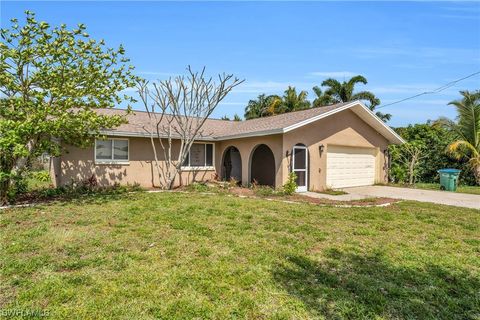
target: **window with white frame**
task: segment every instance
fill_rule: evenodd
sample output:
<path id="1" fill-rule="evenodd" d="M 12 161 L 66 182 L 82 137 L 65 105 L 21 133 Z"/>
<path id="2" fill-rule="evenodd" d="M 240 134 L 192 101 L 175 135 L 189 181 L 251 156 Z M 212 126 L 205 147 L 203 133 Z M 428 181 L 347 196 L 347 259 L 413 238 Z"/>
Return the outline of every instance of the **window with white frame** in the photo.
<path id="1" fill-rule="evenodd" d="M 129 139 L 106 139 L 104 140 L 95 140 L 95 160 L 98 162 L 129 162 Z"/>
<path id="2" fill-rule="evenodd" d="M 209 168 L 213 167 L 213 144 L 209 143 L 193 143 L 187 156 L 183 164 L 183 167 L 205 168 Z"/>

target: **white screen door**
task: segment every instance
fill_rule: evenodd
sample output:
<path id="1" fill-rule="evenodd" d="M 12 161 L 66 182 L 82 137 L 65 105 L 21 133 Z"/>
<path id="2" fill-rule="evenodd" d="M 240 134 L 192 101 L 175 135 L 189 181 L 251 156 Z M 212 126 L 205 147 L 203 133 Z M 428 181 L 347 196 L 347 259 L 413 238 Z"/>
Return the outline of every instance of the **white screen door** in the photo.
<path id="1" fill-rule="evenodd" d="M 294 173 L 296 174 L 297 192 L 306 192 L 308 183 L 308 159 L 307 155 L 308 151 L 305 146 L 293 146 L 293 164 L 292 168 Z"/>

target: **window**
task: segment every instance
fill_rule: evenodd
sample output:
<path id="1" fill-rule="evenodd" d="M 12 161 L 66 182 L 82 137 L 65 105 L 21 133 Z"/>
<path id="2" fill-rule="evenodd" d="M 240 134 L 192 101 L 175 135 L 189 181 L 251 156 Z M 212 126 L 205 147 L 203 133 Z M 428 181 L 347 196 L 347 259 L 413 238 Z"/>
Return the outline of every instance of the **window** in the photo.
<path id="1" fill-rule="evenodd" d="M 186 158 L 184 162 L 183 167 L 197 168 L 209 168 L 213 167 L 213 144 L 209 143 L 194 143 L 191 147 L 189 153 Z"/>
<path id="2" fill-rule="evenodd" d="M 124 162 L 128 162 L 129 158 L 129 141 L 126 139 L 106 139 L 104 140 L 96 140 L 95 145 L 95 161 L 108 163 L 109 162 L 115 162 L 119 163 Z"/>

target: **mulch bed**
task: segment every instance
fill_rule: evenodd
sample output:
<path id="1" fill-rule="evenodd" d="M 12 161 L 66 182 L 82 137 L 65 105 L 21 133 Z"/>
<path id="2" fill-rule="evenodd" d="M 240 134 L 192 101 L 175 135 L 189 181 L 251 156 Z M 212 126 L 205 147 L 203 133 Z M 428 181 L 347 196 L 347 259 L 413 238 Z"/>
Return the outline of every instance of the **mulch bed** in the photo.
<path id="1" fill-rule="evenodd" d="M 228 190 L 231 194 L 242 197 L 252 197 L 269 199 L 273 200 L 297 202 L 308 203 L 322 205 L 359 206 L 377 206 L 389 204 L 399 202 L 399 199 L 385 198 L 371 198 L 358 200 L 346 201 L 341 201 L 333 200 L 322 198 L 317 198 L 311 197 L 304 195 L 300 195 L 296 194 L 288 196 L 281 195 L 277 195 L 261 196 L 257 195 L 253 189 L 239 187 L 235 187 Z"/>

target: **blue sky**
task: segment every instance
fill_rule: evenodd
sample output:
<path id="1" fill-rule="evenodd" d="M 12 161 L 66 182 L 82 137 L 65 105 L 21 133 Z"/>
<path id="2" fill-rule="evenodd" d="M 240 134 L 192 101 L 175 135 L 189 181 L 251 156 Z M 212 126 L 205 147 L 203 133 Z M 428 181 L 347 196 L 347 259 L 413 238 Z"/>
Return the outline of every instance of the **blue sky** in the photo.
<path id="1" fill-rule="evenodd" d="M 91 37 L 105 39 L 109 47 L 123 44 L 138 74 L 152 80 L 183 73 L 190 63 L 196 70 L 206 66 L 210 75 L 220 72 L 232 73 L 247 81 L 232 92 L 217 109 L 214 116 L 242 114 L 246 103 L 261 93 L 280 94 L 290 85 L 309 92 L 309 99 L 314 98 L 311 88 L 330 76 L 342 80 L 356 74 L 363 74 L 369 81 L 367 86 L 358 88 L 373 91 L 384 104 L 439 87 L 453 80 L 480 70 L 480 2 L 209 2 L 9 2 L 1 1 L 1 27 L 7 26 L 9 18 L 22 16 L 25 9 L 37 12 L 37 19 L 54 24 L 66 23 L 72 27 L 84 22 Z M 381 109 L 394 115 L 389 125 L 398 126 L 434 119 L 440 116 L 455 117 L 454 108 L 445 104 L 458 97 L 458 89 L 480 89 L 480 76 L 476 76 L 438 94 L 422 97 Z"/>

